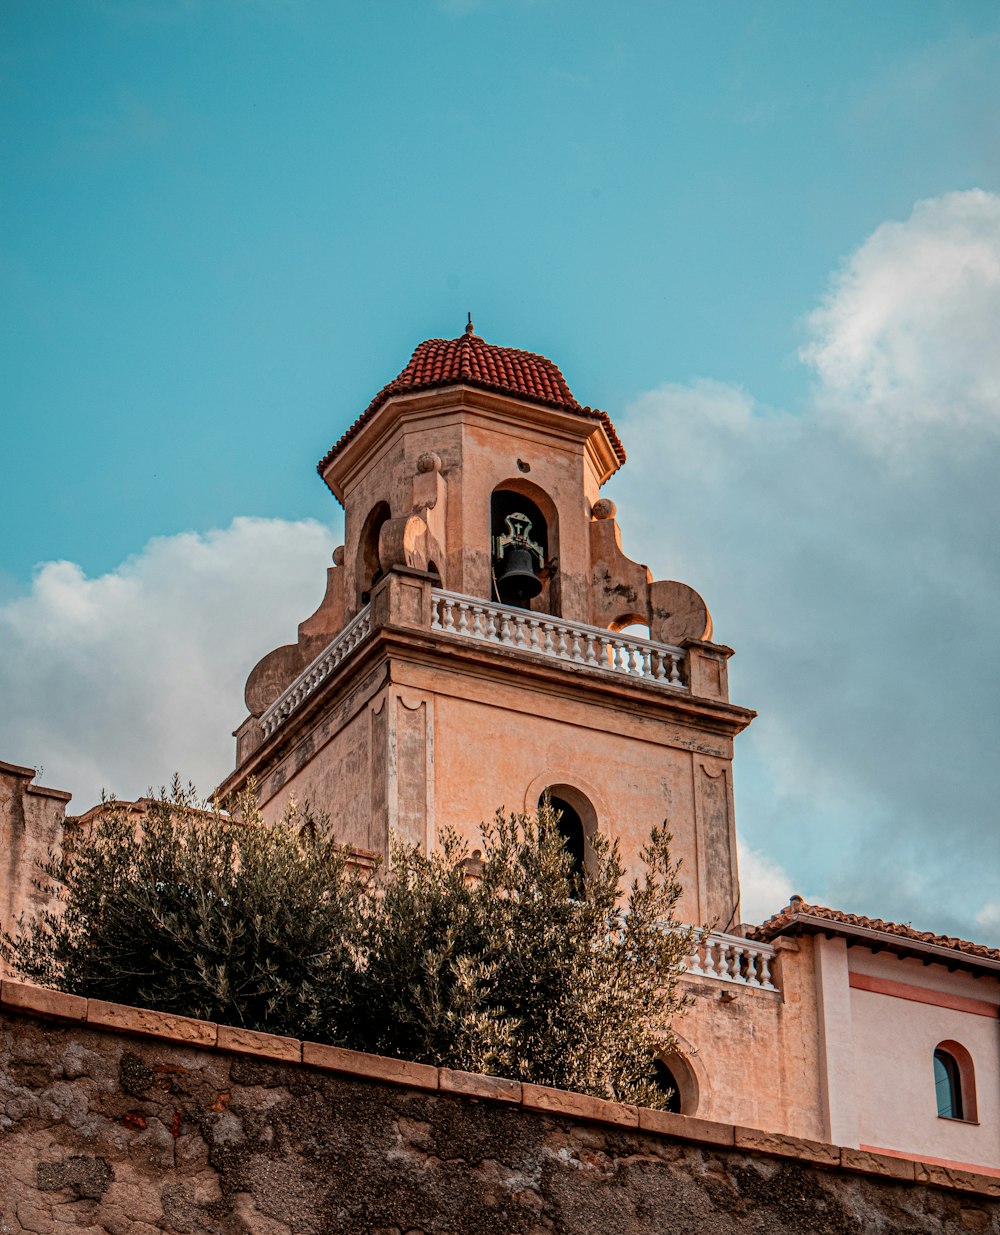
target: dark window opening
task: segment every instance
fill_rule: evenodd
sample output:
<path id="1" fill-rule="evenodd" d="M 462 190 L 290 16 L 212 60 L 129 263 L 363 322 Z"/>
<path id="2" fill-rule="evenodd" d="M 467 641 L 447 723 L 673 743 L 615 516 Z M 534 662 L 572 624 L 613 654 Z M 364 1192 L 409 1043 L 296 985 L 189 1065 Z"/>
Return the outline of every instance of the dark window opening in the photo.
<path id="1" fill-rule="evenodd" d="M 392 517 L 388 503 L 380 502 L 368 514 L 361 533 L 357 558 L 357 588 L 358 602 L 361 607 L 370 602 L 372 588 L 384 575 L 379 559 L 379 537 L 383 524 Z"/>
<path id="2" fill-rule="evenodd" d="M 573 859 L 572 875 L 582 879 L 585 868 L 585 833 L 583 823 L 577 811 L 565 800 L 556 796 L 550 796 L 551 809 L 558 815 L 557 826 L 563 838 L 565 847 Z M 544 800 L 544 795 L 539 801 L 540 806 Z"/>
<path id="3" fill-rule="evenodd" d="M 656 1058 L 653 1062 L 653 1084 L 662 1092 L 670 1091 L 670 1095 L 665 1109 L 671 1112 L 681 1114 L 681 1108 L 679 1087 L 672 1071 L 662 1059 Z"/>

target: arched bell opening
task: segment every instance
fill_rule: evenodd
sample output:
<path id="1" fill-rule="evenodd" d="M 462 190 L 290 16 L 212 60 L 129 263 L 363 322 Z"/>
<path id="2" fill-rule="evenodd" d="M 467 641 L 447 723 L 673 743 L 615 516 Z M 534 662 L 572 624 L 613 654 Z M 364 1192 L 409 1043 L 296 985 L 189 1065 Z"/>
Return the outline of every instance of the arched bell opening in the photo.
<path id="1" fill-rule="evenodd" d="M 370 602 L 372 588 L 383 577 L 379 557 L 379 536 L 382 526 L 392 517 L 389 504 L 383 501 L 376 504 L 366 517 L 361 533 L 356 560 L 356 579 L 357 601 L 359 609 Z"/>
<path id="2" fill-rule="evenodd" d="M 497 487 L 491 497 L 491 561 L 492 599 L 506 605 L 557 615 L 561 612 L 558 584 L 558 518 L 554 504 L 543 490 L 527 481 L 513 478 Z"/>
<path id="3" fill-rule="evenodd" d="M 595 809 L 589 799 L 575 787 L 563 784 L 548 786 L 539 797 L 538 806 L 542 806 L 547 796 L 552 809 L 556 816 L 556 824 L 563 838 L 564 845 L 573 860 L 573 874 L 581 878 L 592 865 L 593 852 L 590 842 L 597 829 L 597 818 Z"/>

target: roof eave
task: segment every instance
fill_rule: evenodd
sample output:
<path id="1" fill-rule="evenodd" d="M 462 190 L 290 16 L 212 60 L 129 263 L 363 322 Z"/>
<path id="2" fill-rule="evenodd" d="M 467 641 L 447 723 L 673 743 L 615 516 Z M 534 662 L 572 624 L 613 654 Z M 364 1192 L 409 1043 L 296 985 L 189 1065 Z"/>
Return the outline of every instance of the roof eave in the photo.
<path id="1" fill-rule="evenodd" d="M 781 935 L 802 933 L 840 935 L 875 951 L 886 950 L 923 959 L 928 963 L 940 963 L 952 968 L 967 968 L 981 970 L 1000 978 L 1000 961 L 961 950 L 855 924 L 841 922 L 812 914 L 792 914 L 787 923 L 769 934 L 770 939 Z"/>

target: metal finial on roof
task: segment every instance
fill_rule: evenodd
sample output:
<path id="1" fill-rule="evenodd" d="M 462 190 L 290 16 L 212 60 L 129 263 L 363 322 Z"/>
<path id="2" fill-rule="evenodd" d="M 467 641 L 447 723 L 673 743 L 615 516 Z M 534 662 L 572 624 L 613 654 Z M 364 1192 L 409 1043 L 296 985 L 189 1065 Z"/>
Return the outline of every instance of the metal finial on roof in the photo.
<path id="1" fill-rule="evenodd" d="M 464 333 L 468 335 L 471 335 L 475 333 L 474 326 L 472 321 L 471 310 L 468 314 L 468 318 Z"/>

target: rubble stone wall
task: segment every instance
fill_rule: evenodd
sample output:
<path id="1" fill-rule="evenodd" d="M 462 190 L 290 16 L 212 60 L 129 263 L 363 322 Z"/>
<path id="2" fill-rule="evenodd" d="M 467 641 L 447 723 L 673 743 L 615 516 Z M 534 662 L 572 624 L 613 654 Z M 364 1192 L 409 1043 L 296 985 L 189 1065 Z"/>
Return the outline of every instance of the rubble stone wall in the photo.
<path id="1" fill-rule="evenodd" d="M 563 1235 L 813 1232 L 1000 1233 L 1000 1180 L 596 1100 L 574 1095 L 187 1021 L 3 983 L 0 1017 L 0 1233 L 147 1235 L 213 1232 L 228 1235 L 326 1235 L 332 1231 L 372 1235 Z"/>

